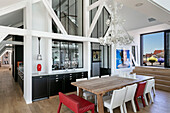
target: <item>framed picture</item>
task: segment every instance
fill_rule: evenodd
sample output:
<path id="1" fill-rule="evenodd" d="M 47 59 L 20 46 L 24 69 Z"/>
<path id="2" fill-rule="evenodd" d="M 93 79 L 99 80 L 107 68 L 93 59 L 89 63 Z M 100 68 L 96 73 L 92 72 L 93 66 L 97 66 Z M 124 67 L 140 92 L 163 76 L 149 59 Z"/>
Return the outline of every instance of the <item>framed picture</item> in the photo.
<path id="1" fill-rule="evenodd" d="M 116 69 L 126 68 L 130 68 L 130 50 L 122 49 L 116 49 Z"/>
<path id="2" fill-rule="evenodd" d="M 99 50 L 92 50 L 92 61 L 95 62 L 101 62 L 101 57 L 100 59 L 101 55 L 100 56 L 101 51 Z"/>

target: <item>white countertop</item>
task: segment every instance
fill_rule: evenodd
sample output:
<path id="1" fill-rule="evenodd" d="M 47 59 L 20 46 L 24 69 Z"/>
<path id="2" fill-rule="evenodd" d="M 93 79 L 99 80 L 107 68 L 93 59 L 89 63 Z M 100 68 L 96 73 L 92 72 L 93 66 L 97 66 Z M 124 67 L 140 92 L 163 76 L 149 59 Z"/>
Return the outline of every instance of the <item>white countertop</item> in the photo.
<path id="1" fill-rule="evenodd" d="M 32 73 L 33 78 L 35 76 L 46 76 L 60 74 L 66 74 L 73 73 L 84 72 L 88 70 L 82 69 L 81 70 L 79 69 L 77 70 L 66 70 L 68 71 L 64 70 L 54 71 L 51 73 L 43 73 L 43 72 L 39 74 L 37 73 Z"/>

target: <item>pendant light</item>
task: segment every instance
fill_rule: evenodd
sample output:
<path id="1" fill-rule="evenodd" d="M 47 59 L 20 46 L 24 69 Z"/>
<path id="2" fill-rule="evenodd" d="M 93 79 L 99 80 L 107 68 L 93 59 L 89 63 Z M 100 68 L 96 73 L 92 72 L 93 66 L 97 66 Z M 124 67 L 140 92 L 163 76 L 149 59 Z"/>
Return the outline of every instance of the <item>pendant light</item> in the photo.
<path id="1" fill-rule="evenodd" d="M 42 55 L 40 53 L 40 42 L 41 38 L 39 37 L 38 36 L 39 46 L 39 52 L 37 56 L 37 60 L 42 60 Z"/>

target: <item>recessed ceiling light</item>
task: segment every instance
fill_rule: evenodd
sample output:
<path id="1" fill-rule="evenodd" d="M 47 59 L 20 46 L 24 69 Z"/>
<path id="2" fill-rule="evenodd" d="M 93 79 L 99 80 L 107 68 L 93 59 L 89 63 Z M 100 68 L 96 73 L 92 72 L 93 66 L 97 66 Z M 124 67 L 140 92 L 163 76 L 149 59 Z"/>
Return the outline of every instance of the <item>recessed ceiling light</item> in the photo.
<path id="1" fill-rule="evenodd" d="M 138 3 L 134 6 L 139 7 L 143 5 L 143 3 Z"/>

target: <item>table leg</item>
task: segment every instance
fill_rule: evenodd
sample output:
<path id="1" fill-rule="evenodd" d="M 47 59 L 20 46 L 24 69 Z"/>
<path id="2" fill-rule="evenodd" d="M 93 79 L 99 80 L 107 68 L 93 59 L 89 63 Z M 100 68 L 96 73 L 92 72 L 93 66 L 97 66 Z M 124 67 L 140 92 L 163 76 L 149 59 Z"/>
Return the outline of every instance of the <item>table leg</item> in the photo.
<path id="1" fill-rule="evenodd" d="M 100 113 L 104 113 L 104 109 L 103 100 L 103 95 L 99 95 L 101 94 L 97 95 L 97 99 L 98 107 L 98 112 Z"/>
<path id="2" fill-rule="evenodd" d="M 83 97 L 83 89 L 79 88 L 79 96 L 82 97 Z"/>

